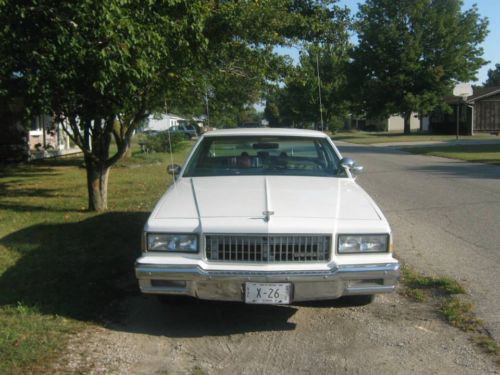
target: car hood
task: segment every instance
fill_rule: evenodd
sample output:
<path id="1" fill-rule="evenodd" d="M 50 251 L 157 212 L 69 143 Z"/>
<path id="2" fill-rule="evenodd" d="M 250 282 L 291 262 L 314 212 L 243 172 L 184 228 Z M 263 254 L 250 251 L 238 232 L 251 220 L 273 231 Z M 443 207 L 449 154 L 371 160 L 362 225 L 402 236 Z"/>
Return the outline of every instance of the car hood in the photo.
<path id="1" fill-rule="evenodd" d="M 356 220 L 382 220 L 382 215 L 370 197 L 353 180 L 345 178 L 320 177 L 278 176 L 221 176 L 216 177 L 204 177 L 182 178 L 173 184 L 157 205 L 152 215 L 153 219 L 234 218 L 247 218 L 264 219 L 266 210 L 272 212 L 270 218 L 306 218 Z"/>

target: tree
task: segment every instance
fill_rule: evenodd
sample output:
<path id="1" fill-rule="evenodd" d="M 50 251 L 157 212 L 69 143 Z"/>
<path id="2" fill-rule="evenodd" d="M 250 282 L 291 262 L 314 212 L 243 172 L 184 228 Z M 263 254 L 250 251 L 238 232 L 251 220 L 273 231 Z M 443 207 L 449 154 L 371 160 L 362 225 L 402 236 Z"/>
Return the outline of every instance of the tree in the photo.
<path id="1" fill-rule="evenodd" d="M 50 0 L 27 1 L 3 0 L 0 5 L 0 94 L 8 97 L 14 95 L 8 88 L 12 80 L 22 81 L 22 95 L 27 114 L 50 113 L 62 124 L 69 135 L 84 153 L 90 210 L 103 210 L 107 208 L 107 184 L 110 168 L 127 153 L 133 132 L 150 113 L 190 101 L 191 96 L 198 98 L 209 93 L 231 92 L 232 83 L 236 80 L 254 82 L 250 95 L 241 100 L 240 104 L 255 96 L 255 90 L 268 79 L 273 46 L 316 38 L 325 31 L 323 20 L 329 17 L 334 0 L 303 1 L 281 0 L 266 0 L 251 2 L 204 0 L 170 0 L 161 2 L 137 0 L 111 0 L 76 2 L 61 2 Z M 110 146 L 113 141 L 116 145 L 116 152 L 110 156 Z M 243 90 L 238 90 L 232 97 L 240 96 Z"/>
<path id="2" fill-rule="evenodd" d="M 484 82 L 483 86 L 486 87 L 496 86 L 500 86 L 500 63 L 496 63 L 498 64 L 495 64 L 495 69 L 489 69 L 487 73 L 488 77 L 486 81 Z"/>
<path id="3" fill-rule="evenodd" d="M 322 34 L 308 43 L 301 45 L 299 64 L 284 70 L 282 82 L 279 83 L 268 93 L 265 114 L 271 126 L 289 126 L 295 124 L 302 126 L 312 124 L 319 126 L 322 116 L 326 129 L 335 122 L 335 118 L 344 114 L 346 109 L 346 97 L 344 92 L 346 83 L 346 69 L 349 57 L 348 53 L 350 46 L 349 42 L 348 29 L 350 21 L 348 8 L 332 7 L 330 10 L 329 19 L 323 21 L 327 26 Z M 321 87 L 321 113 L 320 110 L 320 102 L 319 87 Z"/>
<path id="4" fill-rule="evenodd" d="M 455 82 L 474 80 L 476 72 L 486 62 L 481 58 L 483 51 L 480 45 L 487 33 L 487 20 L 479 16 L 476 6 L 461 12 L 462 0 L 368 0 L 360 8 L 355 25 L 358 36 L 359 43 L 352 53 L 352 65 L 350 86 L 354 88 L 351 98 L 358 103 L 356 110 L 371 116 L 386 116 L 400 113 L 404 118 L 404 130 L 407 135 L 410 131 L 410 117 L 412 112 L 424 114 L 436 108 L 445 106 L 443 98 L 451 93 L 451 89 Z"/>
<path id="5" fill-rule="evenodd" d="M 284 86 L 271 92 L 268 98 L 265 113 L 268 120 L 272 126 L 289 126 L 294 123 L 304 125 L 314 123 L 318 128 L 321 118 L 323 118 L 325 128 L 329 128 L 335 121 L 336 117 L 341 117 L 345 114 L 347 107 L 345 92 L 346 78 L 346 69 L 348 61 L 348 41 L 347 30 L 344 28 L 344 33 L 337 36 L 337 40 L 320 45 L 308 45 L 303 48 L 300 54 L 300 61 L 298 66 L 290 68 L 284 80 Z M 321 87 L 321 114 L 320 111 L 319 87 Z"/>

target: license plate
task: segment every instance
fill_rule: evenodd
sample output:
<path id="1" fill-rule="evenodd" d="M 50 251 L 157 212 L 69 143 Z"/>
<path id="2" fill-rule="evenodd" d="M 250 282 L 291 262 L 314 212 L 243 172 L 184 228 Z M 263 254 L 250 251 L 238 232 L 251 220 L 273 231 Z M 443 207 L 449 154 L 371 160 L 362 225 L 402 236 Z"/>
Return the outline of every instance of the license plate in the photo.
<path id="1" fill-rule="evenodd" d="M 251 283 L 247 282 L 245 285 L 246 289 L 245 298 L 245 302 L 251 304 L 286 304 L 290 303 L 290 299 L 291 283 Z"/>

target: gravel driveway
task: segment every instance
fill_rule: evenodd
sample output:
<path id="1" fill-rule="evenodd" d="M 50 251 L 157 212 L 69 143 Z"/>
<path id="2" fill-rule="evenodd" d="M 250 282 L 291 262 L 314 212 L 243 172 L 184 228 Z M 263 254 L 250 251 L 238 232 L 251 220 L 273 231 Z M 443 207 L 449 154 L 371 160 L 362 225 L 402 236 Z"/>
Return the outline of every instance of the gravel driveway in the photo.
<path id="1" fill-rule="evenodd" d="M 497 373 L 492 357 L 484 354 L 468 340 L 467 335 L 443 322 L 429 305 L 409 301 L 397 294 L 378 296 L 373 305 L 353 307 L 339 301 L 286 306 L 264 306 L 198 301 L 164 304 L 153 297 L 137 296 L 126 299 L 121 307 L 124 319 L 105 328 L 88 329 L 72 339 L 66 353 L 54 367 L 54 373 L 117 374 L 330 374 L 336 373 L 357 374 L 403 374 L 407 373 L 436 374 L 480 374 Z"/>

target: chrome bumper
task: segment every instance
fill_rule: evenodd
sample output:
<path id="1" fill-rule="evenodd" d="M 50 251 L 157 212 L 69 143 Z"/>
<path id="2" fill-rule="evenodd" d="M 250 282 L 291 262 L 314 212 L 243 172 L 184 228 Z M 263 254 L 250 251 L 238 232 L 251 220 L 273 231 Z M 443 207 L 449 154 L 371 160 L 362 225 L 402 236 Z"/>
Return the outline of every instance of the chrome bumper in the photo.
<path id="1" fill-rule="evenodd" d="M 292 301 L 304 301 L 333 299 L 348 295 L 360 295 L 394 292 L 399 276 L 399 263 L 339 266 L 325 271 L 226 271 L 206 270 L 198 266 L 159 265 L 143 264 L 136 263 L 135 271 L 142 293 L 186 295 L 209 300 L 238 301 L 244 301 L 245 282 L 292 282 Z"/>

